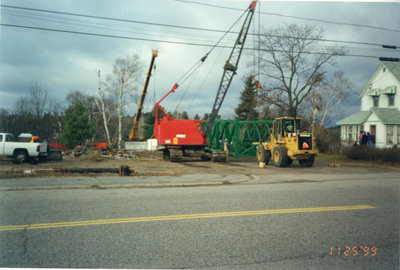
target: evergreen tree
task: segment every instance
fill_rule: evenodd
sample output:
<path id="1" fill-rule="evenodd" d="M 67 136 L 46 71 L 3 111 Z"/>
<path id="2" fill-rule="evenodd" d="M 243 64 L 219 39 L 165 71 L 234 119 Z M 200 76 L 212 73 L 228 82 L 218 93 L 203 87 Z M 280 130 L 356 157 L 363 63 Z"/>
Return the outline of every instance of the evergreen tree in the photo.
<path id="1" fill-rule="evenodd" d="M 185 111 L 183 111 L 181 115 L 180 119 L 189 119 L 189 116 L 187 112 Z"/>
<path id="2" fill-rule="evenodd" d="M 246 78 L 245 83 L 245 87 L 243 91 L 242 90 L 240 99 L 241 101 L 237 108 L 235 108 L 235 118 L 242 121 L 257 120 L 259 116 L 257 111 L 256 110 L 256 101 L 255 97 L 256 93 L 256 89 L 254 85 L 253 86 L 254 77 L 255 76 L 251 75 Z"/>
<path id="3" fill-rule="evenodd" d="M 155 108 L 154 106 L 151 112 L 147 112 L 143 114 L 144 124 L 144 137 L 147 139 L 151 137 L 153 133 L 153 131 L 155 120 Z"/>
<path id="4" fill-rule="evenodd" d="M 90 138 L 93 137 L 93 133 L 95 132 L 96 125 L 94 121 L 89 119 L 89 114 L 87 110 L 80 101 L 71 108 L 66 112 L 65 119 L 65 124 L 64 128 L 62 132 L 62 141 L 66 146 L 68 148 L 73 148 L 77 144 L 81 143 Z"/>

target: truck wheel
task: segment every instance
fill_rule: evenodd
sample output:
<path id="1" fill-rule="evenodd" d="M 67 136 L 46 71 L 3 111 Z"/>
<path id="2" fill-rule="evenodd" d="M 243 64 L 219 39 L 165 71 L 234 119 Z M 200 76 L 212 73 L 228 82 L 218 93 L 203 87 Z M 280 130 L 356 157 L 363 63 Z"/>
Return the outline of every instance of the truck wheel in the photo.
<path id="1" fill-rule="evenodd" d="M 299 165 L 302 167 L 311 167 L 313 166 L 315 157 L 313 156 L 312 155 L 309 159 L 301 160 L 299 160 Z"/>
<path id="2" fill-rule="evenodd" d="M 265 150 L 263 146 L 262 145 L 258 145 L 257 148 L 257 156 L 258 162 L 265 162 L 265 163 L 267 166 L 270 160 L 271 156 L 271 155 L 270 151 Z"/>
<path id="3" fill-rule="evenodd" d="M 288 163 L 287 149 L 284 147 L 282 146 L 278 146 L 274 148 L 273 153 L 273 158 L 275 166 L 280 167 L 285 167 Z"/>
<path id="4" fill-rule="evenodd" d="M 20 164 L 26 162 L 28 159 L 28 155 L 26 151 L 27 150 L 16 150 L 14 153 L 13 158 L 13 162 L 17 164 Z"/>

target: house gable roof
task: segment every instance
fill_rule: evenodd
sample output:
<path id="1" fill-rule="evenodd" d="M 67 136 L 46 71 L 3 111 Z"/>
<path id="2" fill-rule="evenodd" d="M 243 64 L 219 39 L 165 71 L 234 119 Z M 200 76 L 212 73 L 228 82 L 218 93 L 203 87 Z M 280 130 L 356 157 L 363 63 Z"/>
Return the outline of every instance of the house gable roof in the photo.
<path id="1" fill-rule="evenodd" d="M 400 63 L 396 62 L 382 62 L 385 66 L 386 68 L 390 70 L 393 75 L 400 81 Z"/>
<path id="2" fill-rule="evenodd" d="M 366 121 L 368 119 L 372 112 L 373 111 L 369 110 L 367 111 L 361 111 L 351 115 L 341 120 L 336 123 L 338 125 L 359 125 Z"/>
<path id="3" fill-rule="evenodd" d="M 376 107 L 370 109 L 370 110 L 375 113 L 382 123 L 388 125 L 400 125 L 400 111 L 396 108 L 374 108 Z"/>
<path id="4" fill-rule="evenodd" d="M 367 121 L 368 119 L 371 115 L 373 113 L 377 116 L 382 123 L 386 125 L 400 125 L 400 111 L 396 108 L 378 108 L 374 107 L 367 111 L 361 111 L 351 115 L 348 117 L 341 120 L 336 123 L 338 125 L 360 125 Z"/>
<path id="5" fill-rule="evenodd" d="M 369 85 L 373 82 L 380 71 L 382 67 L 386 67 L 400 83 L 400 63 L 396 62 L 394 62 L 382 61 L 379 66 L 369 80 L 365 85 L 360 94 L 360 98 L 364 96 L 368 90 L 369 89 Z"/>

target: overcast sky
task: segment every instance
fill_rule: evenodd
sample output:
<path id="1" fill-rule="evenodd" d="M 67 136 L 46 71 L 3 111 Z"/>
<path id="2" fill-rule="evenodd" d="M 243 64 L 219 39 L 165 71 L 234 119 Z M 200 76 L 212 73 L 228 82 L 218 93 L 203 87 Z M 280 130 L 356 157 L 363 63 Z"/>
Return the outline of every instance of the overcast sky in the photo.
<path id="1" fill-rule="evenodd" d="M 151 49 L 158 49 L 159 54 L 156 60 L 156 70 L 150 82 L 145 111 L 153 107 L 154 101 L 160 99 L 186 71 L 211 48 L 189 44 L 215 44 L 222 34 L 218 32 L 193 29 L 197 28 L 226 31 L 239 17 L 252 1 L 160 0 L 115 0 L 109 1 L 89 0 L 1 0 L 0 108 L 11 110 L 18 97 L 28 94 L 29 84 L 38 83 L 49 92 L 50 99 L 66 106 L 65 96 L 72 90 L 78 90 L 91 95 L 97 95 L 97 80 L 96 71 L 100 70 L 104 76 L 111 73 L 113 63 L 116 58 L 138 53 L 143 63 L 143 73 L 138 92 L 140 93 L 151 57 Z M 378 66 L 380 56 L 400 57 L 400 50 L 384 49 L 375 44 L 380 44 L 400 46 L 400 2 L 295 2 L 261 1 L 258 5 L 250 31 L 258 33 L 258 27 L 267 29 L 286 24 L 311 25 L 322 26 L 326 32 L 324 38 L 340 42 L 323 42 L 320 46 L 344 46 L 349 56 L 338 57 L 336 66 L 327 68 L 332 75 L 334 71 L 340 71 L 355 84 L 354 95 L 346 101 L 332 117 L 332 123 L 359 110 L 360 106 L 359 92 Z M 168 110 L 186 110 L 190 117 L 210 112 L 216 95 L 225 62 L 231 50 L 216 48 L 196 76 L 190 79 L 161 104 Z M 239 102 L 240 92 L 243 88 L 243 77 L 251 72 L 254 54 L 246 53 L 241 59 L 239 68 L 221 110 L 223 117 L 233 117 L 233 111 Z M 127 20 L 132 22 L 111 20 L 19 9 L 14 7 L 19 7 Z M 102 37 L 85 34 L 59 32 L 37 29 L 38 28 L 100 34 L 115 37 Z M 232 34 L 223 41 L 223 45 L 232 46 L 236 35 Z M 133 114 L 137 107 L 132 100 L 126 111 Z M 253 48 L 254 36 L 249 36 L 245 47 Z M 18 28 L 9 25 L 17 25 L 36 29 Z M 355 43 L 343 43 L 339 41 L 351 41 Z"/>

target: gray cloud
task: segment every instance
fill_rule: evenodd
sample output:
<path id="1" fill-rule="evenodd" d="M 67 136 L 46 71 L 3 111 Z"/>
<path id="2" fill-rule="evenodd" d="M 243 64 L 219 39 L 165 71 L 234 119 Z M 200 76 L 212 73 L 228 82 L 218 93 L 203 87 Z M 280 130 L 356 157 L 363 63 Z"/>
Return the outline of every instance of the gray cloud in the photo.
<path id="1" fill-rule="evenodd" d="M 9 108 L 9 104 L 13 104 L 20 95 L 26 94 L 30 83 L 39 82 L 48 90 L 51 97 L 60 101 L 65 101 L 65 95 L 72 90 L 80 90 L 88 94 L 96 95 L 97 87 L 97 79 L 95 71 L 100 69 L 104 75 L 111 72 L 113 63 L 116 58 L 135 53 L 147 64 L 151 56 L 151 49 L 159 49 L 159 56 L 156 61 L 157 70 L 150 84 L 149 95 L 146 101 L 146 110 L 150 110 L 153 104 L 155 91 L 157 100 L 163 96 L 189 67 L 199 60 L 210 48 L 134 40 L 118 39 L 24 29 L 1 26 L 0 108 Z M 226 30 L 241 15 L 240 11 L 229 10 L 175 1 L 55 1 L 46 0 L 36 1 L 18 0 L 16 1 L 2 1 L 2 4 L 61 11 L 166 24 Z M 214 44 L 221 34 L 146 25 L 92 19 L 31 12 L 24 12 L 1 8 L 2 23 L 16 24 L 122 36 L 129 36 L 150 39 Z M 400 3 L 324 2 L 261 2 L 260 4 L 262 12 L 278 13 L 293 16 L 368 25 L 393 29 L 400 29 Z M 174 109 L 185 89 L 189 88 L 181 104 L 183 110 L 187 110 L 192 118 L 196 114 L 203 115 L 211 110 L 222 73 L 222 67 L 230 50 L 215 50 L 195 79 L 184 85 L 162 104 L 170 110 Z M 266 28 L 293 23 L 323 26 L 327 39 L 344 40 L 399 45 L 400 33 L 359 27 L 323 23 L 262 14 L 260 24 L 256 13 L 251 31 L 257 30 L 259 24 Z M 330 74 L 340 69 L 355 85 L 355 94 L 345 102 L 337 117 L 345 117 L 359 109 L 358 95 L 362 88 L 379 64 L 378 59 L 354 57 L 338 57 L 336 67 L 329 67 Z M 242 77 L 250 71 L 246 64 L 252 61 L 252 54 L 245 54 L 241 60 L 241 65 L 227 96 L 221 111 L 225 116 L 231 116 L 239 101 L 240 92 L 243 88 Z M 347 51 L 352 54 L 399 57 L 399 50 L 394 51 L 372 46 L 344 44 Z M 207 3 L 243 9 L 247 8 L 250 1 L 207 1 Z M 252 46 L 252 38 L 248 38 L 248 46 Z M 326 47 L 335 43 L 324 43 Z M 136 109 L 132 106 L 131 114 Z M 228 43 L 232 43 L 233 35 Z"/>

